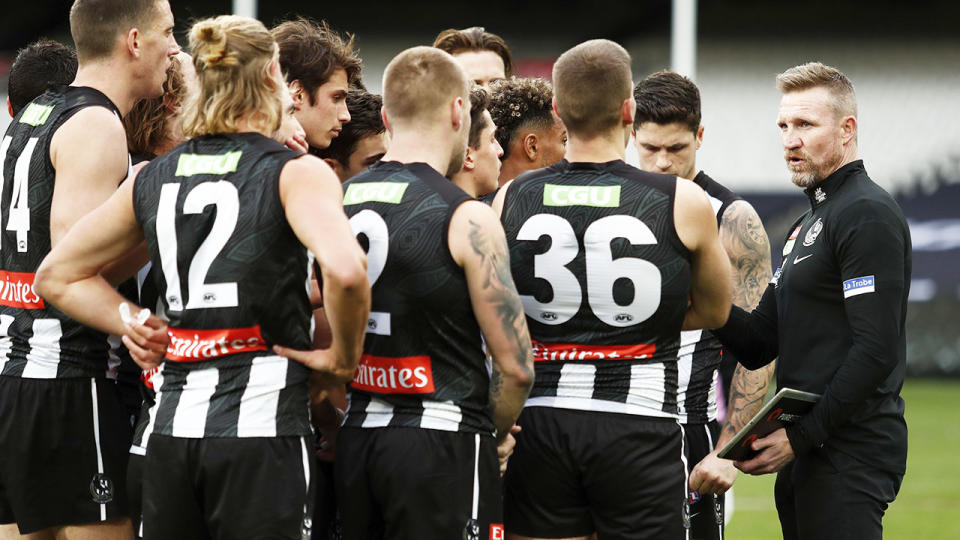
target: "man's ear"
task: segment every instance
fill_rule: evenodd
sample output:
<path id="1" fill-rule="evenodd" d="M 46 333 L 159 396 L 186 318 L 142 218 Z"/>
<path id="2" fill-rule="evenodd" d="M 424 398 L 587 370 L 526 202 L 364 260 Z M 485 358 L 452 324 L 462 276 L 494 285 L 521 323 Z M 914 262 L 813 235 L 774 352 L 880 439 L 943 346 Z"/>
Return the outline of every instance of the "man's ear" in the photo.
<path id="1" fill-rule="evenodd" d="M 636 103 L 632 95 L 631 97 L 623 101 L 621 108 L 621 119 L 624 125 L 632 125 L 634 122 L 634 117 L 636 110 Z"/>
<path id="2" fill-rule="evenodd" d="M 537 135 L 533 133 L 527 133 L 521 140 L 521 145 L 524 156 L 531 162 L 536 162 L 538 158 L 538 151 L 537 146 L 539 141 Z"/>
<path id="3" fill-rule="evenodd" d="M 381 119 L 384 125 L 386 133 L 388 133 L 388 139 L 392 134 L 392 128 L 386 112 L 385 108 L 381 107 L 380 114 Z"/>
<path id="4" fill-rule="evenodd" d="M 307 93 L 300 80 L 298 79 L 289 82 L 288 87 L 292 98 L 297 106 L 309 105 Z"/>
<path id="5" fill-rule="evenodd" d="M 704 126 L 701 124 L 698 128 L 695 135 L 696 141 L 696 149 L 699 150 L 702 144 L 703 137 L 704 131 Z"/>
<path id="6" fill-rule="evenodd" d="M 124 41 L 127 52 L 134 58 L 139 58 L 141 54 L 140 47 L 140 41 L 141 36 L 137 28 L 132 28 L 126 33 Z"/>
<path id="7" fill-rule="evenodd" d="M 8 111 L 11 117 L 11 118 L 15 117 L 14 111 L 13 110 L 12 103 L 8 95 L 6 100 Z"/>
<path id="8" fill-rule="evenodd" d="M 476 167 L 476 163 L 474 154 L 474 150 L 468 145 L 466 150 L 466 154 L 463 165 L 463 170 L 469 171 L 473 171 Z"/>
<path id="9" fill-rule="evenodd" d="M 463 127 L 463 97 L 458 96 L 451 101 L 451 119 L 454 129 L 458 131 Z"/>
<path id="10" fill-rule="evenodd" d="M 856 139 L 858 127 L 856 116 L 847 116 L 841 120 L 840 126 L 842 135 L 842 140 L 843 144 L 847 144 Z"/>

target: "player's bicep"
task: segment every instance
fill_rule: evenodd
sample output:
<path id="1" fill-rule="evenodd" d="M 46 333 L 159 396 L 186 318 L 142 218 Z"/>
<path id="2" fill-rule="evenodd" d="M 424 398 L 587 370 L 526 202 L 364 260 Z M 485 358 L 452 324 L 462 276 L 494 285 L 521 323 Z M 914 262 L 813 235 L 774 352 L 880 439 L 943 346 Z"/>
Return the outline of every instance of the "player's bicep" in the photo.
<path id="1" fill-rule="evenodd" d="M 80 218 L 64 237 L 62 242 L 53 248 L 41 265 L 41 269 L 50 272 L 63 282 L 68 283 L 96 275 L 108 264 L 118 259 L 136 247 L 144 238 L 137 222 L 133 207 L 133 182 L 126 182 L 105 201 L 91 212 Z"/>
<path id="2" fill-rule="evenodd" d="M 51 161 L 55 168 L 55 181 L 50 213 L 51 244 L 56 245 L 74 223 L 106 201 L 116 190 L 127 174 L 129 166 L 125 134 L 122 125 L 113 113 L 101 107 L 92 107 L 78 112 L 57 130 L 51 142 Z"/>
<path id="3" fill-rule="evenodd" d="M 311 156 L 304 156 L 287 163 L 281 174 L 280 185 L 280 196 L 288 222 L 301 243 L 314 253 L 325 278 L 332 272 L 337 274 L 338 281 L 352 281 L 357 272 L 366 273 L 365 256 L 352 231 L 342 207 L 342 189 L 332 170 L 320 160 Z"/>

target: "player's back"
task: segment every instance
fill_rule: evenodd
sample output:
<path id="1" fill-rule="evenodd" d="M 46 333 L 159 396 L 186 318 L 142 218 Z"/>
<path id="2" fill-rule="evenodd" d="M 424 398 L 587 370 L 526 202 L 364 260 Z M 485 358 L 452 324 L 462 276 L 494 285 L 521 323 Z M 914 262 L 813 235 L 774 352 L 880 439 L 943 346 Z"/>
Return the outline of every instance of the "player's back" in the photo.
<path id="1" fill-rule="evenodd" d="M 37 295 L 33 289 L 34 273 L 51 248 L 50 213 L 55 181 L 55 171 L 50 158 L 50 143 L 58 128 L 75 114 L 86 107 L 101 106 L 121 116 L 115 105 L 102 92 L 86 87 L 59 87 L 42 94 L 25 107 L 10 124 L 0 146 L 3 180 L 0 198 L 0 333 L 0 371 L 1 375 L 30 378 L 104 377 L 107 372 L 107 342 L 105 334 L 80 325 Z"/>
<path id="2" fill-rule="evenodd" d="M 450 253 L 447 234 L 453 212 L 471 197 L 424 163 L 379 162 L 345 183 L 344 207 L 352 227 L 367 254 L 369 276 L 372 289 L 371 311 L 360 364 L 351 386 L 350 408 L 344 425 L 350 427 L 416 427 L 460 432 L 491 433 L 494 428 L 487 408 L 489 381 L 479 328 L 471 306 L 465 275 Z"/>
<path id="3" fill-rule="evenodd" d="M 311 348 L 312 320 L 308 294 L 312 255 L 298 240 L 286 220 L 279 194 L 279 177 L 285 163 L 300 155 L 257 133 L 201 136 L 152 161 L 138 175 L 134 189 L 134 211 L 146 238 L 154 269 L 153 278 L 169 323 L 170 343 L 162 370 L 152 380 L 159 393 L 158 404 L 151 420 L 153 432 L 180 437 L 205 437 L 303 436 L 309 433 L 306 381 L 308 370 L 299 363 L 274 355 L 269 348 L 275 344 L 302 350 Z"/>
<path id="4" fill-rule="evenodd" d="M 688 303 L 690 287 L 690 253 L 677 236 L 674 224 L 675 177 L 643 172 L 620 161 L 604 163 L 570 163 L 565 160 L 550 167 L 519 176 L 508 189 L 501 214 L 510 250 L 512 273 L 522 299 L 534 345 L 537 381 L 526 405 L 556 407 L 666 417 L 677 416 L 677 359 L 680 332 Z"/>

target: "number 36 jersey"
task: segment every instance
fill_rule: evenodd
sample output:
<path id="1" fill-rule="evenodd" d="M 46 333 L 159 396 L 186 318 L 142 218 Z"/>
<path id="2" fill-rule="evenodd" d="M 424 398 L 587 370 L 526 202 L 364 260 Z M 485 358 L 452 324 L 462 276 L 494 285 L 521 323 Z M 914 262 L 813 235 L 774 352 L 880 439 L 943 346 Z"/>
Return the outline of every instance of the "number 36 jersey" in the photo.
<path id="1" fill-rule="evenodd" d="M 207 135 L 188 141 L 148 164 L 136 178 L 133 201 L 136 218 L 146 238 L 154 271 L 154 283 L 169 323 L 170 342 L 161 371 L 154 376 L 153 384 L 158 393 L 148 428 L 152 433 L 182 437 L 249 437 L 302 436 L 310 433 L 307 405 L 307 367 L 271 353 L 274 343 L 300 350 L 312 348 L 312 320 L 308 294 L 312 254 L 301 244 L 287 222 L 279 197 L 279 175 L 286 162 L 301 155 L 257 133 Z"/>
<path id="2" fill-rule="evenodd" d="M 689 251 L 678 238 L 673 222 L 676 177 L 647 173 L 619 161 L 604 163 L 571 163 L 565 161 L 518 177 L 508 189 L 501 215 L 510 251 L 512 273 L 523 304 L 533 342 L 536 378 L 526 406 L 544 406 L 665 417 L 677 416 L 678 354 L 680 332 L 687 307 L 690 285 Z"/>

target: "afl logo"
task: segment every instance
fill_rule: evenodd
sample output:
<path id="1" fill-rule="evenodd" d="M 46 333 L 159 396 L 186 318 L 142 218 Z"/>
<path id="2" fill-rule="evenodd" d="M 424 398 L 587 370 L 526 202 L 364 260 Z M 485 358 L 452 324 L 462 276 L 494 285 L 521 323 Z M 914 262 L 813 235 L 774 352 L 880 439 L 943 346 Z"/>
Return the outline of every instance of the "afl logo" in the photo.
<path id="1" fill-rule="evenodd" d="M 823 228 L 822 220 L 819 217 L 816 221 L 807 232 L 802 245 L 810 247 L 816 240 L 818 236 L 821 232 Z"/>
<path id="2" fill-rule="evenodd" d="M 617 314 L 615 317 L 615 321 L 618 322 L 629 322 L 633 320 L 635 318 L 631 315 L 626 313 L 620 313 L 622 314 Z"/>
<path id="3" fill-rule="evenodd" d="M 111 502 L 113 498 L 114 489 L 112 479 L 101 473 L 97 473 L 92 479 L 89 486 L 90 493 L 92 497 L 93 502 L 100 504 L 105 504 Z"/>
<path id="4" fill-rule="evenodd" d="M 368 319 L 368 321 L 367 328 L 371 330 L 376 330 L 377 326 L 377 324 L 376 320 L 371 318 L 372 319 Z"/>
<path id="5" fill-rule="evenodd" d="M 552 312 L 541 312 L 540 316 L 543 320 L 548 321 L 554 321 L 558 318 L 556 313 Z"/>

